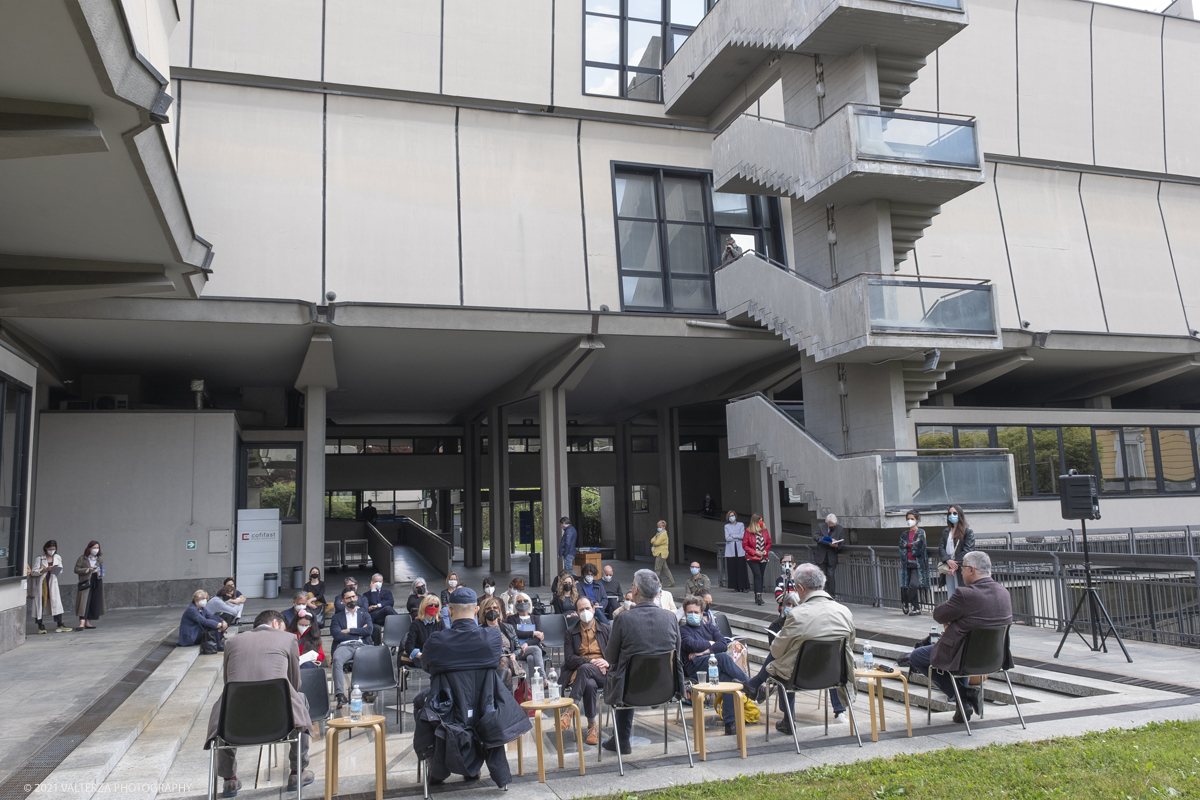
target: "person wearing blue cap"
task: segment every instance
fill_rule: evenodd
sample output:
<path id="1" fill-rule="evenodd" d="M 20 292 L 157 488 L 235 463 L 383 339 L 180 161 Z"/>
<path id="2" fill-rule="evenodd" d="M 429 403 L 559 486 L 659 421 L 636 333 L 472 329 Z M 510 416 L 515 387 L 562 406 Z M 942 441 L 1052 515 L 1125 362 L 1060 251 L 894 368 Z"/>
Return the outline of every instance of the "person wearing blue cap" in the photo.
<path id="1" fill-rule="evenodd" d="M 419 659 L 424 670 L 431 675 L 445 672 L 496 667 L 502 654 L 502 640 L 497 629 L 479 626 L 477 621 L 478 597 L 472 589 L 461 586 L 448 593 L 447 601 L 451 623 L 449 628 L 432 633 L 421 652 Z"/>

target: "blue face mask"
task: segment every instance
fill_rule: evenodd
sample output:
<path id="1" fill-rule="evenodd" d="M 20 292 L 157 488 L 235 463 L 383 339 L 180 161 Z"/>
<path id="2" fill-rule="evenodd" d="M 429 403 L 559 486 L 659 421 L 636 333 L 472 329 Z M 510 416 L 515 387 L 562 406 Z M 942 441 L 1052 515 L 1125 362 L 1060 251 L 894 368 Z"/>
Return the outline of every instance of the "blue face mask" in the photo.
<path id="1" fill-rule="evenodd" d="M 948 515 L 948 520 L 950 524 L 957 524 L 959 517 L 957 513 L 952 513 Z"/>
<path id="2" fill-rule="evenodd" d="M 700 572 L 699 568 L 694 567 L 689 569 L 692 575 L 696 575 Z"/>
<path id="3" fill-rule="evenodd" d="M 692 613 L 686 614 L 686 620 L 689 625 L 694 626 L 698 626 L 701 624 L 702 618 L 700 614 Z"/>

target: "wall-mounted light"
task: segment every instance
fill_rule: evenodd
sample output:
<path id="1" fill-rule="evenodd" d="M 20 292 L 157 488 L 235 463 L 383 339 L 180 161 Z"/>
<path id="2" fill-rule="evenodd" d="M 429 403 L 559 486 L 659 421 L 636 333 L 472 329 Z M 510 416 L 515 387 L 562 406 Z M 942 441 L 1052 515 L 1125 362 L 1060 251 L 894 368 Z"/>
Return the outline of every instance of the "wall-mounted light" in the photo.
<path id="1" fill-rule="evenodd" d="M 940 359 L 940 350 L 936 348 L 924 352 L 925 360 L 923 366 L 922 371 L 926 373 L 932 372 L 936 370 Z"/>

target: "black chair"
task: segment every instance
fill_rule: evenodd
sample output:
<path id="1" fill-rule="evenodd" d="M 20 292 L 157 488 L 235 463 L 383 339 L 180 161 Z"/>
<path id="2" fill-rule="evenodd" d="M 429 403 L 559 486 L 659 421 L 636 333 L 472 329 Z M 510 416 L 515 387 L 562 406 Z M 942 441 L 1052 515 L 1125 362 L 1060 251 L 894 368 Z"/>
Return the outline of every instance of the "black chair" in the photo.
<path id="1" fill-rule="evenodd" d="M 854 678 L 847 666 L 846 654 L 847 640 L 840 636 L 805 640 L 801 645 L 790 679 L 785 682 L 770 676 L 767 681 L 768 691 L 772 687 L 778 687 L 785 692 L 804 691 L 820 691 L 824 700 L 825 720 L 825 735 L 828 735 L 828 690 L 847 686 Z M 797 728 L 791 703 L 784 701 L 784 714 L 789 722 L 797 752 L 801 753 Z M 851 726 L 858 740 L 859 746 L 863 746 L 859 730 L 854 719 L 852 703 L 847 702 L 846 708 Z M 766 741 L 769 741 L 770 721 L 770 705 L 768 701 L 765 719 Z"/>
<path id="2" fill-rule="evenodd" d="M 352 663 L 351 689 L 356 685 L 363 693 L 370 692 L 376 693 L 392 689 L 396 689 L 396 720 L 399 724 L 402 719 L 402 694 L 399 681 L 389 648 L 382 646 L 366 646 L 358 648 Z"/>
<path id="3" fill-rule="evenodd" d="M 408 666 L 402 658 L 402 648 L 412 624 L 411 616 L 407 614 L 389 615 L 385 620 L 382 641 L 383 646 L 388 647 L 396 662 L 400 684 L 400 691 L 402 696 L 408 689 L 410 671 Z M 403 729 L 403 717 L 401 717 L 401 732 Z"/>
<path id="4" fill-rule="evenodd" d="M 723 613 L 715 610 L 713 613 L 716 623 L 718 629 L 723 636 L 729 639 L 733 638 L 732 628 L 727 616 Z"/>
<path id="5" fill-rule="evenodd" d="M 959 670 L 951 674 L 957 708 L 964 721 L 968 735 L 973 735 L 959 689 L 958 679 L 980 676 L 979 692 L 982 699 L 984 689 L 983 677 L 999 672 L 1003 673 L 1023 729 L 1027 729 L 1008 671 L 1003 665 L 1011 662 L 1009 632 L 1009 626 L 995 626 L 974 629 L 968 632 L 964 638 L 963 650 Z M 933 669 L 931 665 L 927 675 L 927 723 L 931 721 L 932 675 Z M 983 705 L 981 701 L 979 718 L 983 718 Z"/>
<path id="6" fill-rule="evenodd" d="M 668 705 L 675 703 L 682 717 L 683 711 L 683 687 L 679 681 L 676 666 L 677 651 L 672 650 L 660 653 L 633 655 L 626 666 L 623 697 L 609 706 L 620 773 L 624 776 L 620 742 L 615 719 L 615 711 L 663 706 L 664 740 L 664 754 L 668 753 L 669 736 Z M 689 733 L 685 722 L 683 729 L 690 767 L 694 767 Z"/>
<path id="7" fill-rule="evenodd" d="M 329 693 L 325 671 L 321 669 L 301 669 L 301 693 L 307 698 L 310 718 L 314 725 L 329 720 L 332 716 Z M 319 735 L 319 731 L 314 731 L 314 735 Z"/>
<path id="8" fill-rule="evenodd" d="M 208 746 L 210 750 L 210 768 L 208 780 L 208 799 L 215 798 L 216 765 L 217 751 L 250 746 L 271 746 L 282 743 L 299 745 L 303 732 L 295 727 L 288 679 L 283 678 L 262 681 L 226 683 L 221 698 L 216 736 Z M 302 781 L 297 781 L 297 800 L 301 799 Z"/>
<path id="9" fill-rule="evenodd" d="M 565 641 L 567 630 L 565 616 L 560 614 L 552 614 L 539 616 L 536 625 L 536 629 L 544 634 L 543 645 L 552 650 L 557 650 L 565 656 Z M 558 663 L 562 663 L 561 659 Z"/>

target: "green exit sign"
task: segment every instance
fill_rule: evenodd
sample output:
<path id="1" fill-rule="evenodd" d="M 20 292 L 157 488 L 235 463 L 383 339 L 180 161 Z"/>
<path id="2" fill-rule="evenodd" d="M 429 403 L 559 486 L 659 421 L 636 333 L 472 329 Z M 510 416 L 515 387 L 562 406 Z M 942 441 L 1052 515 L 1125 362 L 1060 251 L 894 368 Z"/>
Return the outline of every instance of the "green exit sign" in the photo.
<path id="1" fill-rule="evenodd" d="M 4 558 L 8 557 L 8 548 L 0 547 L 0 558 Z"/>
<path id="2" fill-rule="evenodd" d="M 195 551 L 197 548 L 197 540 L 186 540 L 186 550 L 191 551 Z"/>

